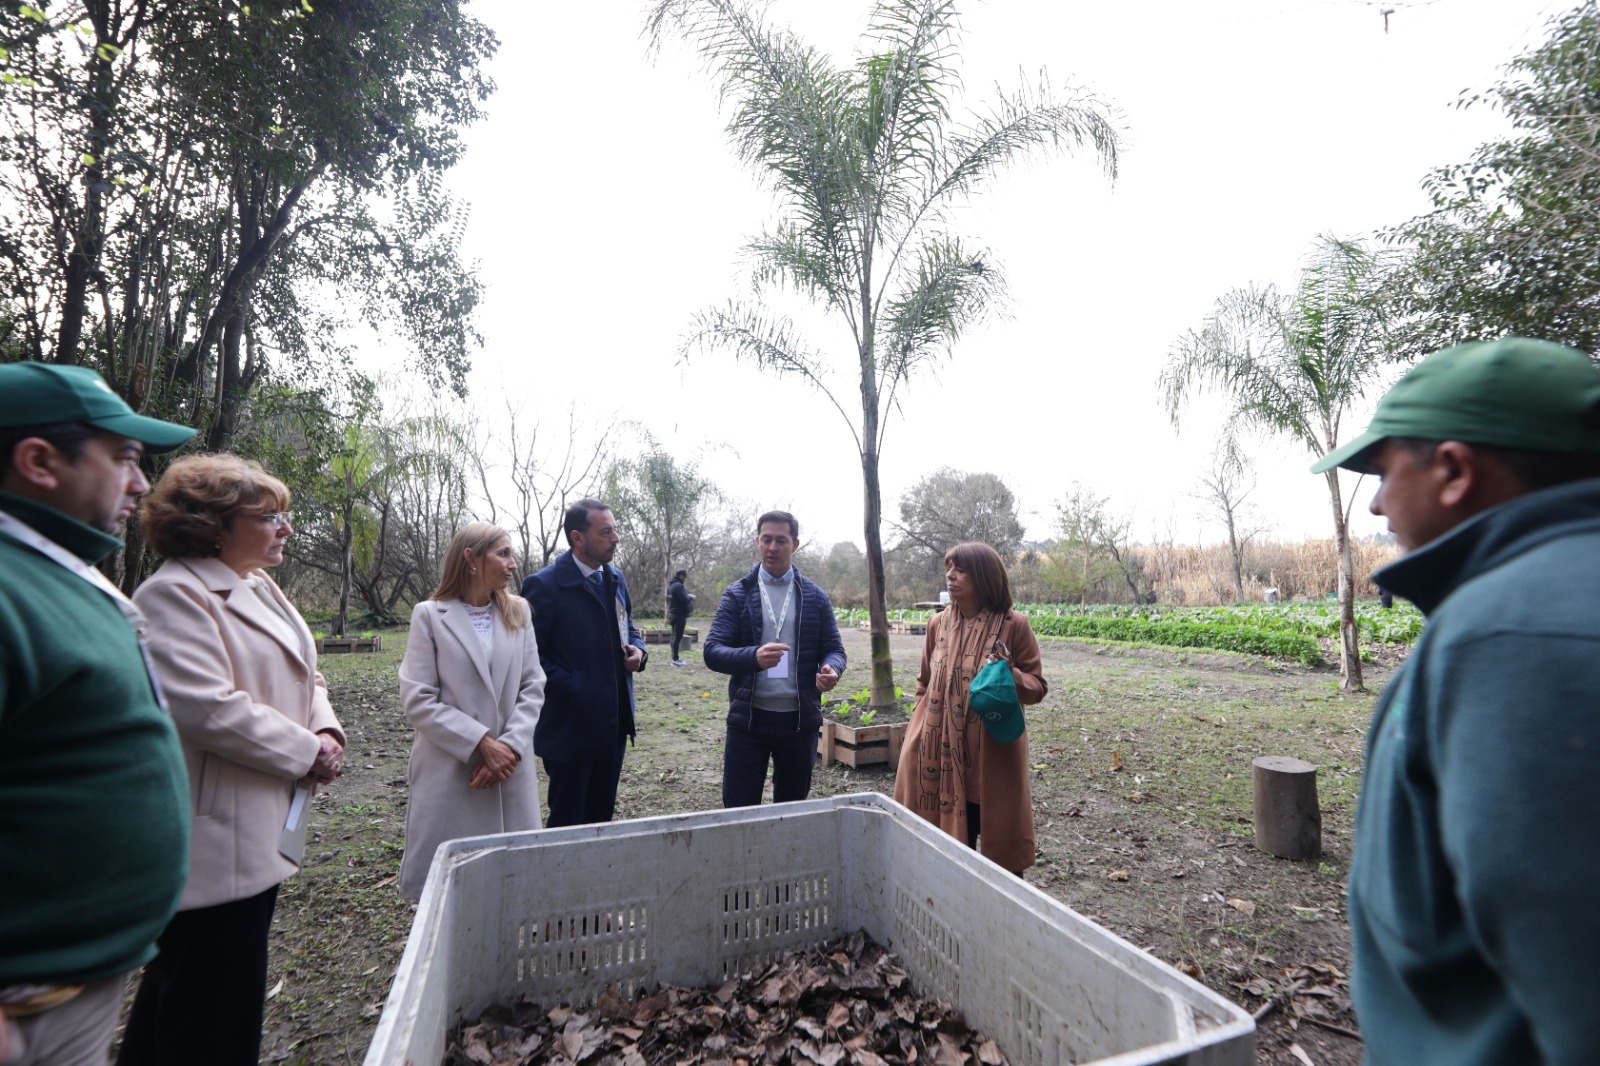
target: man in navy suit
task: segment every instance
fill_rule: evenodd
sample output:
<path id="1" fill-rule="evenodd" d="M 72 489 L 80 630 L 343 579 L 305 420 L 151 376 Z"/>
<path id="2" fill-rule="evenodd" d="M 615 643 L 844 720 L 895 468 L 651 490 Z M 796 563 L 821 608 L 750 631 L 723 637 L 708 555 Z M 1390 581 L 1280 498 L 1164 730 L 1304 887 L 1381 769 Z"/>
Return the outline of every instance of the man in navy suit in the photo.
<path id="1" fill-rule="evenodd" d="M 535 730 L 534 747 L 548 779 L 549 828 L 611 821 L 627 742 L 636 735 L 632 675 L 644 669 L 648 658 L 643 637 L 633 622 L 630 593 L 622 573 L 610 564 L 619 542 L 613 511 L 601 501 L 585 498 L 568 509 L 563 523 L 570 550 L 522 583 L 521 593 L 529 602 L 542 665 L 547 679 L 544 704 Z"/>

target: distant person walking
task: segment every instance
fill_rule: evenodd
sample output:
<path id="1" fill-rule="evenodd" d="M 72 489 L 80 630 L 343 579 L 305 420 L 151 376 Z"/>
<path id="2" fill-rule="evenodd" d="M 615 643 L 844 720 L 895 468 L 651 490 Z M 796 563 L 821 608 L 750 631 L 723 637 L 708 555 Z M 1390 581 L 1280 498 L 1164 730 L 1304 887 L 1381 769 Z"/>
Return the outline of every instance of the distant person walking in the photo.
<path id="1" fill-rule="evenodd" d="M 799 545 L 797 519 L 785 511 L 771 511 L 758 519 L 757 546 L 760 564 L 723 593 L 702 654 L 709 668 L 730 675 L 722 802 L 725 808 L 759 805 L 771 765 L 774 803 L 805 799 L 810 789 L 822 719 L 821 696 L 836 686 L 846 666 L 846 657 L 830 600 L 822 589 L 801 575 L 791 560 Z"/>
<path id="2" fill-rule="evenodd" d="M 687 592 L 685 582 L 688 573 L 686 569 L 678 569 L 667 588 L 667 615 L 672 634 L 671 647 L 671 665 L 676 666 L 688 666 L 681 658 L 680 650 L 687 621 L 692 611 L 695 596 Z"/>
<path id="3" fill-rule="evenodd" d="M 549 816 L 545 823 L 550 828 L 612 821 L 627 743 L 636 735 L 633 675 L 646 667 L 648 656 L 643 637 L 634 623 L 628 584 L 620 571 L 610 564 L 620 541 L 610 506 L 588 497 L 568 508 L 563 523 L 570 550 L 523 582 L 521 593 L 530 603 L 540 659 L 546 675 L 545 702 L 536 728 L 534 746 L 548 778 Z"/>
<path id="4" fill-rule="evenodd" d="M 1012 610 L 1013 598 L 1003 561 L 990 545 L 964 542 L 948 550 L 944 558 L 951 607 L 929 619 L 920 666 L 915 705 L 904 742 L 894 790 L 895 799 L 993 861 L 1018 875 L 1035 863 L 1036 840 L 1029 772 L 1029 747 L 1026 733 L 1006 744 L 991 739 L 980 718 L 967 710 L 969 684 L 987 662 L 1008 659 L 1020 704 L 1037 705 L 1048 693 L 1037 642 L 1026 617 Z"/>
<path id="5" fill-rule="evenodd" d="M 509 534 L 491 523 L 473 522 L 459 529 L 447 550 L 440 583 L 431 598 L 414 606 L 406 654 L 399 671 L 402 708 L 417 732 L 409 765 L 405 849 L 398 889 L 406 899 L 419 898 L 439 843 L 452 838 L 541 829 L 538 782 L 533 760 L 535 730 L 543 703 L 545 677 L 526 601 L 507 589 L 517 570 Z"/>

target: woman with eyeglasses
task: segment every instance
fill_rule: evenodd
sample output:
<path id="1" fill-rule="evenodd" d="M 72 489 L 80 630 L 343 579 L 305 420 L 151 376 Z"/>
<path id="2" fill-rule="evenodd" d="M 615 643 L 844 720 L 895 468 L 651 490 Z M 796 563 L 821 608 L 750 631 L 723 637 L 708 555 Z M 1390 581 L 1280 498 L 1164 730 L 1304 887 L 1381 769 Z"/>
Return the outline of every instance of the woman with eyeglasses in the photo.
<path id="1" fill-rule="evenodd" d="M 170 466 L 141 506 L 140 531 L 164 562 L 132 597 L 146 616 L 154 676 L 163 691 L 186 756 L 193 818 L 189 875 L 178 913 L 158 940 L 159 956 L 145 968 L 118 1059 L 119 1066 L 205 1062 L 211 1066 L 255 1066 L 259 1056 L 267 967 L 267 939 L 279 884 L 297 870 L 305 843 L 306 807 L 315 786 L 333 781 L 341 771 L 345 735 L 331 708 L 309 629 L 266 570 L 279 564 L 293 529 L 287 488 L 257 463 L 227 454 L 181 457 Z"/>

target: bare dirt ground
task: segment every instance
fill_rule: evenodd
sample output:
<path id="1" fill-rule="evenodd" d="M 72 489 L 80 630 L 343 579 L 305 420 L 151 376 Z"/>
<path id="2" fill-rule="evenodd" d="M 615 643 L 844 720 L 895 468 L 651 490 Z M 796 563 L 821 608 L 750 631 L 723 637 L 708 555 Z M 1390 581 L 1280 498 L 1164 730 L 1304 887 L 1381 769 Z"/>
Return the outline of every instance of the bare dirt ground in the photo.
<path id="1" fill-rule="evenodd" d="M 1372 665 L 1366 694 L 1340 694 L 1334 673 L 1239 656 L 1185 653 L 1042 640 L 1049 695 L 1028 717 L 1040 854 L 1028 881 L 1253 1011 L 1272 1001 L 1258 1035 L 1257 1062 L 1350 1066 L 1362 1058 L 1347 995 L 1349 939 L 1342 897 L 1364 730 L 1388 667 Z M 316 798 L 306 869 L 284 884 L 273 932 L 263 1063 L 359 1064 L 409 931 L 413 909 L 398 897 L 394 884 L 402 851 L 410 729 L 399 710 L 395 673 L 406 634 L 385 633 L 385 650 L 377 655 L 327 657 L 322 664 L 351 742 L 343 778 Z M 639 745 L 628 754 L 619 801 L 619 818 L 715 808 L 719 805 L 726 679 L 706 670 L 693 650 L 688 668 L 671 668 L 660 648 L 639 683 Z M 1296 756 L 1318 764 L 1324 851 L 1321 861 L 1297 863 L 1271 858 L 1251 846 L 1250 762 L 1264 754 Z M 815 795 L 893 790 L 890 770 L 832 765 L 816 772 Z M 852 664 L 840 692 L 854 692 L 867 683 L 867 635 L 852 630 L 845 637 Z M 921 637 L 893 637 L 897 681 L 912 691 Z"/>

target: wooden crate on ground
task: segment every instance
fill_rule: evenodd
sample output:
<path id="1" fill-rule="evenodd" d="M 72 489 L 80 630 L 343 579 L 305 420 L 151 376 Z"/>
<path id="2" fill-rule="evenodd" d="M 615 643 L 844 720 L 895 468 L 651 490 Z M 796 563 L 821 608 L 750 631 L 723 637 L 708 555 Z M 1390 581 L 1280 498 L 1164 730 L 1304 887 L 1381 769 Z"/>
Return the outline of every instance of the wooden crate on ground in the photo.
<path id="1" fill-rule="evenodd" d="M 890 626 L 890 632 L 898 634 L 925 635 L 927 631 L 927 623 L 923 621 L 891 621 Z"/>
<path id="2" fill-rule="evenodd" d="M 823 766 L 836 762 L 856 768 L 865 766 L 886 764 L 892 769 L 897 769 L 908 723 L 902 723 L 880 726 L 855 727 L 835 722 L 824 722 L 819 739 L 819 760 Z"/>
<path id="3" fill-rule="evenodd" d="M 374 653 L 381 650 L 381 634 L 368 638 L 321 638 L 316 640 L 318 654 L 359 653 L 357 652 Z"/>
<path id="4" fill-rule="evenodd" d="M 671 629 L 644 628 L 641 632 L 647 645 L 656 644 L 671 645 Z M 682 647 L 691 648 L 697 644 L 698 638 L 698 628 L 685 628 L 684 633 Z"/>

